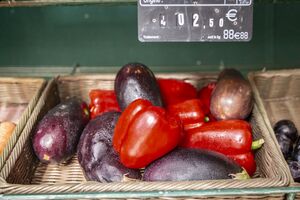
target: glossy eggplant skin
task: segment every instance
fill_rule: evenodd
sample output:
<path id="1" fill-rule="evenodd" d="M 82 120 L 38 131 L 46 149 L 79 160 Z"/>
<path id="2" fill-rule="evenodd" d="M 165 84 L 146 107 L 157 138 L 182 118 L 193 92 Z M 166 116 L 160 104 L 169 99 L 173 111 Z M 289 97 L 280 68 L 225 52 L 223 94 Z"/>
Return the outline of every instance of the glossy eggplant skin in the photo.
<path id="1" fill-rule="evenodd" d="M 242 75 L 240 72 L 234 69 L 224 69 L 219 75 L 216 87 L 213 92 L 211 99 L 210 110 L 212 114 L 215 118 L 219 120 L 236 119 L 246 119 L 252 111 L 253 105 L 253 96 L 250 84 Z"/>
<path id="2" fill-rule="evenodd" d="M 290 138 L 289 138 L 285 135 L 276 135 L 276 138 L 279 145 L 281 151 L 283 155 L 286 160 L 292 156 L 293 150 L 293 143 Z"/>
<path id="3" fill-rule="evenodd" d="M 285 135 L 294 142 L 296 141 L 298 137 L 298 133 L 297 129 L 295 125 L 291 120 L 286 120 L 286 119 L 284 120 L 279 120 L 274 126 L 274 128 L 273 128 L 276 135 Z"/>
<path id="4" fill-rule="evenodd" d="M 83 170 L 87 180 L 103 182 L 121 182 L 125 175 L 129 178 L 140 179 L 141 175 L 139 170 L 130 169 L 121 164 L 119 156 L 114 150 L 112 146 L 112 138 L 115 126 L 116 123 L 120 115 L 120 112 L 111 111 L 113 112 L 106 112 L 90 121 L 84 130 L 80 139 L 78 147 L 78 152 L 77 154 L 79 163 Z"/>
<path id="5" fill-rule="evenodd" d="M 300 138 L 298 138 L 295 143 L 295 144 L 292 154 L 292 160 L 300 162 Z"/>
<path id="6" fill-rule="evenodd" d="M 232 174 L 242 173 L 243 169 L 239 165 L 232 160 L 223 155 L 219 153 L 207 150 L 194 149 L 186 148 L 176 148 L 176 149 L 147 166 L 144 173 L 143 180 L 148 181 L 184 181 L 201 180 L 224 179 L 230 179 Z"/>
<path id="7" fill-rule="evenodd" d="M 86 103 L 76 98 L 71 98 L 59 104 L 50 110 L 46 114 L 39 122 L 33 134 L 32 142 L 35 153 L 41 162 L 50 163 L 59 163 L 67 160 L 76 152 L 76 148 L 81 134 L 85 126 L 89 120 L 89 114 Z"/>
<path id="8" fill-rule="evenodd" d="M 143 64 L 139 63 L 130 63 L 123 66 L 118 72 L 115 79 L 115 83 L 114 87 L 119 105 L 123 111 L 129 104 L 135 100 L 140 98 L 148 100 L 155 106 L 162 106 L 162 99 L 160 93 L 159 87 L 155 77 L 152 71 L 148 67 Z"/>
<path id="9" fill-rule="evenodd" d="M 288 161 L 288 165 L 293 178 L 295 182 L 300 182 L 300 163 L 296 161 Z"/>

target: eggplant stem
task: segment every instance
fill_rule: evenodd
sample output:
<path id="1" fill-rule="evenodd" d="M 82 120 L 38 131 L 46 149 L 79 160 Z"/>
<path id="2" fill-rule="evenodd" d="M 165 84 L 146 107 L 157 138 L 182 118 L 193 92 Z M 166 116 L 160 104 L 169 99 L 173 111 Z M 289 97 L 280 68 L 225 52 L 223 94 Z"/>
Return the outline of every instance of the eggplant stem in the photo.
<path id="1" fill-rule="evenodd" d="M 229 174 L 229 176 L 233 179 L 239 180 L 243 180 L 250 179 L 251 178 L 245 169 L 243 167 L 243 171 L 239 173 L 235 174 Z"/>
<path id="2" fill-rule="evenodd" d="M 252 142 L 251 149 L 252 150 L 256 150 L 260 148 L 261 148 L 264 143 L 265 142 L 263 138 L 256 140 Z"/>

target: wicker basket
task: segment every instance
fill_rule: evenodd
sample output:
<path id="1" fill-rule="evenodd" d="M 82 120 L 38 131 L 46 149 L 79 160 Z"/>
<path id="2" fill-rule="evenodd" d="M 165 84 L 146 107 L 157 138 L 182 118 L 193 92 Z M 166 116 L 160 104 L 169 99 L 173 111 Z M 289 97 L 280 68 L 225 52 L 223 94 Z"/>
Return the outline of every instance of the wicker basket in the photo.
<path id="1" fill-rule="evenodd" d="M 295 69 L 291 70 L 282 70 L 262 72 L 254 72 L 249 74 L 249 80 L 253 88 L 254 94 L 256 101 L 259 106 L 260 111 L 266 120 L 265 122 L 270 133 L 277 146 L 278 145 L 273 128 L 274 124 L 278 121 L 282 119 L 288 119 L 293 121 L 298 129 L 298 133 L 300 133 L 300 69 Z M 300 186 L 300 184 L 292 181 L 291 185 L 296 186 Z M 298 194 L 296 198 L 300 199 L 300 194 Z M 290 172 L 288 169 L 289 176 L 291 176 Z"/>
<path id="2" fill-rule="evenodd" d="M 23 78 L 5 77 L 7 78 L 2 77 L 4 78 L 0 78 L 0 121 L 10 121 L 15 123 L 16 127 L 13 133 L 3 151 L 0 155 L 0 171 L 8 157 L 27 122 L 42 92 L 42 91 L 46 84 L 46 81 L 43 79 Z"/>
<path id="3" fill-rule="evenodd" d="M 253 127 L 253 133 L 254 139 L 260 138 L 264 138 L 265 142 L 264 146 L 256 152 L 256 159 L 258 168 L 255 174 L 255 178 L 248 180 L 219 180 L 197 181 L 173 182 L 150 182 L 134 181 L 118 183 L 107 183 L 87 182 L 84 177 L 75 155 L 70 162 L 57 165 L 50 164 L 50 165 L 41 164 L 37 159 L 32 150 L 30 138 L 32 129 L 35 125 L 31 122 L 26 126 L 19 141 L 13 150 L 9 159 L 0 174 L 3 182 L 0 186 L 1 191 L 5 194 L 59 194 L 68 193 L 76 194 L 80 193 L 107 192 L 133 192 L 141 194 L 153 191 L 162 191 L 162 196 L 166 197 L 168 191 L 187 191 L 184 196 L 191 198 L 197 198 L 194 196 L 190 196 L 188 191 L 194 191 L 211 189 L 273 187 L 287 186 L 290 182 L 286 167 L 278 148 L 270 136 L 269 132 L 264 123 L 264 121 L 258 111 L 257 105 L 255 105 L 250 120 Z M 107 89 L 113 89 L 115 74 L 108 74 L 106 75 L 94 75 L 76 76 L 60 77 L 49 82 L 30 120 L 34 120 L 38 121 L 47 111 L 58 103 L 58 102 L 72 96 L 77 96 L 88 102 L 88 92 L 92 89 L 96 88 Z M 202 74 L 157 74 L 157 77 L 170 77 L 184 80 L 191 83 L 199 88 L 208 82 L 216 79 L 217 74 Z M 260 196 L 225 197 L 238 199 L 243 198 L 256 199 L 260 198 L 273 199 L 283 199 L 284 194 L 278 194 L 274 195 Z M 213 193 L 209 198 L 216 198 Z"/>

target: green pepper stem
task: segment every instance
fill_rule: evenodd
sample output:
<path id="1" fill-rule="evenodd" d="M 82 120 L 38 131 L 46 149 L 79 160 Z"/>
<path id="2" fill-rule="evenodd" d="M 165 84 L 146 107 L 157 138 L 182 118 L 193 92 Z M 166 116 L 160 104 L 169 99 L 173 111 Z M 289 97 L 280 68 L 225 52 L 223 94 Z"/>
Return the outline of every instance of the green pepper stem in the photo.
<path id="1" fill-rule="evenodd" d="M 252 142 L 251 148 L 252 150 L 256 150 L 260 148 L 261 148 L 264 143 L 264 139 L 262 138 L 257 140 L 256 140 Z"/>
<path id="2" fill-rule="evenodd" d="M 229 174 L 232 179 L 243 180 L 250 179 L 251 178 L 245 169 L 243 167 L 243 171 L 239 173 L 235 174 Z"/>
<path id="3" fill-rule="evenodd" d="M 210 120 L 208 116 L 207 116 L 204 118 L 204 122 L 209 122 Z"/>

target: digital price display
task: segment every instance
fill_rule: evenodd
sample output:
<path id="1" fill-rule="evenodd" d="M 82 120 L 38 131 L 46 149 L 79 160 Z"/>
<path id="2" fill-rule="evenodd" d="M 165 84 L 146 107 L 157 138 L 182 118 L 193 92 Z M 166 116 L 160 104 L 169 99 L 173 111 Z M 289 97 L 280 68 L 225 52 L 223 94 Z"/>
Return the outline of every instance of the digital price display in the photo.
<path id="1" fill-rule="evenodd" d="M 138 0 L 138 36 L 140 41 L 145 42 L 149 42 L 180 41 L 184 42 L 195 41 L 203 42 L 208 41 L 214 42 L 237 41 L 250 41 L 252 37 L 253 11 L 253 0 Z"/>

